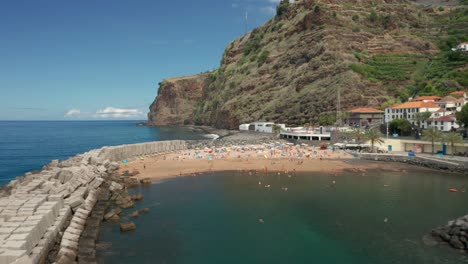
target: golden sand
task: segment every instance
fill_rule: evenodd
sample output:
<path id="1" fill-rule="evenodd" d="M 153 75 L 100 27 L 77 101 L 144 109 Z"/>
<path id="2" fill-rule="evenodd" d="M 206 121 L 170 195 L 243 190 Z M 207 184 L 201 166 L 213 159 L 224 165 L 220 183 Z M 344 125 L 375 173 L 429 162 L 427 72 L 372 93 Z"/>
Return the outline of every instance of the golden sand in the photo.
<path id="1" fill-rule="evenodd" d="M 307 147 L 291 147 L 279 149 L 271 149 L 268 147 L 258 145 L 256 146 L 251 146 L 246 149 L 235 148 L 233 149 L 228 148 L 196 150 L 188 150 L 164 155 L 140 157 L 120 166 L 119 173 L 137 170 L 141 173 L 137 175 L 139 179 L 148 178 L 155 181 L 174 177 L 195 175 L 206 172 L 225 171 L 253 171 L 289 173 L 298 172 L 321 172 L 333 175 L 338 176 L 345 170 L 350 170 L 363 175 L 369 169 L 383 169 L 391 171 L 405 171 L 394 164 L 376 163 L 352 164 L 346 161 L 353 159 L 352 155 L 343 151 L 320 150 L 315 148 Z"/>

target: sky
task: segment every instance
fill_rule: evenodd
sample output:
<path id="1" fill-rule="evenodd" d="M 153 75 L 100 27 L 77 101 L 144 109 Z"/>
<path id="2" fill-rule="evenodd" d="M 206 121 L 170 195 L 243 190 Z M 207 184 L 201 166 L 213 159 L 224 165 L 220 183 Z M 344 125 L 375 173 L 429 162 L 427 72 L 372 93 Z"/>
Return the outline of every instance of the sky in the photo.
<path id="1" fill-rule="evenodd" d="M 146 119 L 148 108 L 157 94 L 158 83 L 166 78 L 189 75 L 216 69 L 219 65 L 223 51 L 230 42 L 246 32 L 245 14 L 248 14 L 247 31 L 252 30 L 273 17 L 279 0 L 196 0 L 163 1 L 157 0 L 27 0 L 2 0 L 0 6 L 0 120 L 55 120 Z"/>

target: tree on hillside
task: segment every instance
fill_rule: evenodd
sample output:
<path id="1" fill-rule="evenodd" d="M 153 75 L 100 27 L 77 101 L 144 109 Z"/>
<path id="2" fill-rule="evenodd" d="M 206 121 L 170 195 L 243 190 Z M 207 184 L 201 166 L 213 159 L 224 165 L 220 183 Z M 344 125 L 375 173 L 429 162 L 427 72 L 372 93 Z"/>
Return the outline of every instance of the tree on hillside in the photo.
<path id="1" fill-rule="evenodd" d="M 422 137 L 426 140 L 431 141 L 432 149 L 432 154 L 434 154 L 434 149 L 435 141 L 441 140 L 443 135 L 441 131 L 440 131 L 435 127 L 430 127 L 424 131 Z"/>
<path id="2" fill-rule="evenodd" d="M 407 133 L 411 131 L 412 127 L 411 123 L 408 120 L 404 119 L 395 119 L 391 121 L 389 125 L 390 130 L 394 133 L 397 132 L 401 135 L 405 133 Z"/>
<path id="3" fill-rule="evenodd" d="M 287 12 L 287 11 L 289 7 L 289 0 L 282 0 L 277 7 L 276 12 L 277 10 L 276 14 L 279 18 L 280 17 Z"/>
<path id="4" fill-rule="evenodd" d="M 336 115 L 333 114 L 323 113 L 319 115 L 319 124 L 322 126 L 329 126 L 335 124 L 336 120 Z"/>
<path id="5" fill-rule="evenodd" d="M 273 134 L 277 137 L 278 137 L 283 130 L 282 127 L 276 124 L 275 123 L 272 127 Z"/>
<path id="6" fill-rule="evenodd" d="M 453 132 L 450 132 L 444 136 L 444 141 L 450 144 L 452 152 L 452 155 L 455 155 L 455 144 L 458 143 L 463 143 L 463 140 L 461 135 L 457 133 Z"/>
<path id="7" fill-rule="evenodd" d="M 464 128 L 468 127 L 468 104 L 466 104 L 462 107 L 461 111 L 456 113 L 456 115 L 457 123 L 461 126 L 466 127 Z"/>
<path id="8" fill-rule="evenodd" d="M 365 139 L 369 140 L 371 143 L 371 151 L 374 152 L 374 147 L 375 143 L 377 143 L 381 144 L 385 142 L 382 139 L 382 133 L 379 131 L 374 129 L 370 129 L 366 131 L 365 135 Z"/>
<path id="9" fill-rule="evenodd" d="M 376 22 L 378 18 L 378 17 L 375 11 L 373 10 L 372 10 L 369 16 L 369 20 L 372 22 Z"/>

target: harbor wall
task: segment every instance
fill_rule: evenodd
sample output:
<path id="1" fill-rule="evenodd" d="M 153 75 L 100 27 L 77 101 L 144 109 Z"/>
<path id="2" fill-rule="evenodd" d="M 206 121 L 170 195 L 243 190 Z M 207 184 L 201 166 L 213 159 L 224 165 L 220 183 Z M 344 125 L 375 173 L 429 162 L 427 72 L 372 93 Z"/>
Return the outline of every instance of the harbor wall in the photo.
<path id="1" fill-rule="evenodd" d="M 114 181 L 117 177 L 114 172 L 118 170 L 121 161 L 144 155 L 161 154 L 187 149 L 187 142 L 180 140 L 173 140 L 107 147 L 93 150 L 62 161 L 54 160 L 39 172 L 27 173 L 23 176 L 18 177 L 2 188 L 0 194 L 0 264 L 17 263 L 73 263 L 77 262 L 95 263 L 95 244 L 98 238 L 100 224 L 109 204 L 111 195 L 126 192 L 124 187 Z M 126 203 L 132 203 L 130 198 Z"/>

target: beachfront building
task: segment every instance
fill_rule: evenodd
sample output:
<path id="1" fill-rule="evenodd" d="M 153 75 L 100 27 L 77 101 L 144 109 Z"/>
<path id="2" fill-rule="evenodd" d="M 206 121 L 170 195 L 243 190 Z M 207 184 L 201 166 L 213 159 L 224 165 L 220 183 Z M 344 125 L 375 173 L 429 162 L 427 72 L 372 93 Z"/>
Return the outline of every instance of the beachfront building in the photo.
<path id="1" fill-rule="evenodd" d="M 349 125 L 354 126 L 369 126 L 373 124 L 382 124 L 384 119 L 384 111 L 369 107 L 360 107 L 362 108 L 358 108 L 350 110 L 350 115 L 348 119 L 349 123 Z"/>
<path id="2" fill-rule="evenodd" d="M 435 101 L 429 101 L 425 102 L 424 100 L 419 101 L 412 101 L 395 105 L 385 109 L 385 122 L 388 123 L 396 119 L 407 119 L 412 125 L 416 125 L 415 114 L 423 112 L 429 112 L 433 113 L 439 110 L 440 108 Z M 427 127 L 423 124 L 422 128 Z"/>
<path id="3" fill-rule="evenodd" d="M 239 128 L 241 130 L 246 130 L 258 132 L 267 133 L 273 133 L 273 127 L 275 124 L 276 123 L 270 122 L 252 122 L 254 123 L 240 125 Z M 276 124 L 282 128 L 282 130 L 285 130 L 286 129 L 286 125 L 284 124 Z M 247 125 L 248 125 L 248 129 L 245 129 Z"/>
<path id="4" fill-rule="evenodd" d="M 239 130 L 242 131 L 248 131 L 249 129 L 249 125 L 251 124 L 243 124 L 239 125 Z"/>
<path id="5" fill-rule="evenodd" d="M 289 131 L 285 131 L 281 132 L 280 137 L 284 139 L 302 140 L 315 141 L 330 141 L 331 139 L 331 133 L 329 132 L 324 131 L 320 132 L 320 130 L 291 130 Z"/>

